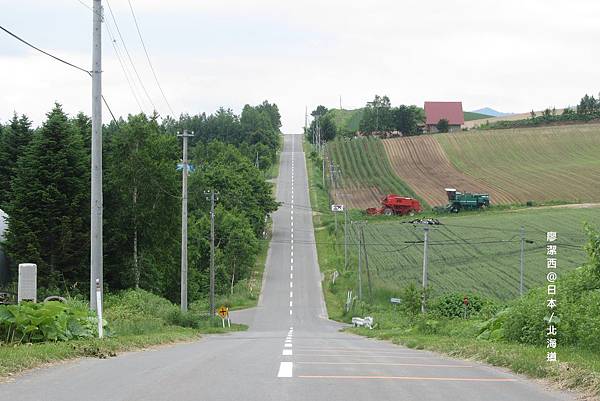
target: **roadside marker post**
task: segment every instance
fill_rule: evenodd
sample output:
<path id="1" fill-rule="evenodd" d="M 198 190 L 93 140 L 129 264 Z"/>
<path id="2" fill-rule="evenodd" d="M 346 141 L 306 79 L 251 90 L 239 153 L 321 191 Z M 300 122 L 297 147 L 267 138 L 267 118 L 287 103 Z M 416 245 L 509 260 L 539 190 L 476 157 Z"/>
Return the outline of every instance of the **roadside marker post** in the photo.
<path id="1" fill-rule="evenodd" d="M 99 338 L 103 338 L 103 325 L 102 302 L 102 293 L 99 279 L 96 279 L 96 308 L 98 320 L 98 336 Z"/>

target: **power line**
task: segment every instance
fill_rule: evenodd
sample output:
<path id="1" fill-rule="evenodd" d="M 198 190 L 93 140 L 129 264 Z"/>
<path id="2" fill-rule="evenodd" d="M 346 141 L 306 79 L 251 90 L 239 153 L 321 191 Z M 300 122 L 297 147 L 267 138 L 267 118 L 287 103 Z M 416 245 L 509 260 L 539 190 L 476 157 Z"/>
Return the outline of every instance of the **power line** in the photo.
<path id="1" fill-rule="evenodd" d="M 130 90 L 133 96 L 135 101 L 143 114 L 144 110 L 139 100 L 139 98 L 132 83 L 133 77 L 130 81 L 129 74 L 130 74 L 127 69 L 122 56 L 117 46 L 117 42 L 111 30 L 108 20 L 104 21 L 102 14 L 101 17 L 106 25 L 107 32 L 110 38 L 110 41 L 121 68 L 123 72 L 127 82 Z M 89 10 L 94 13 L 93 9 L 81 0 L 76 0 L 83 6 Z"/>
<path id="2" fill-rule="evenodd" d="M 163 98 L 173 117 L 175 117 L 175 114 L 169 103 L 161 86 L 154 68 L 149 55 L 139 27 L 137 19 L 134 10 L 132 6 L 131 0 L 127 0 L 135 23 L 137 31 L 145 53 L 148 63 L 155 79 L 157 85 L 161 93 Z"/>
<path id="3" fill-rule="evenodd" d="M 122 43 L 126 53 L 128 59 L 138 80 L 140 85 L 145 93 L 146 97 L 154 110 L 158 110 L 157 109 L 149 95 L 137 70 L 121 33 L 112 9 L 108 0 L 106 0 L 110 14 L 116 29 L 119 37 Z"/>
<path id="4" fill-rule="evenodd" d="M 144 112 L 141 104 L 130 79 L 129 74 L 123 61 L 120 53 L 117 46 L 117 41 L 115 40 L 108 23 L 106 25 L 107 31 L 109 35 L 111 43 L 127 82 L 131 92 L 137 104 L 140 109 L 140 111 Z"/>
<path id="5" fill-rule="evenodd" d="M 52 58 L 60 62 L 85 73 L 90 77 L 92 77 L 91 72 L 85 69 L 67 61 L 54 55 L 43 50 L 20 37 L 7 29 L 0 25 L 0 29 L 16 39 L 39 52 Z M 102 94 L 102 99 L 110 114 L 114 121 L 117 122 L 117 121 L 108 103 Z"/>
<path id="6" fill-rule="evenodd" d="M 0 29 L 4 31 L 11 36 L 23 43 L 39 52 L 40 52 L 54 59 L 71 67 L 79 70 L 84 72 L 90 76 L 91 76 L 91 72 L 83 68 L 73 64 L 49 53 L 39 48 L 27 41 L 0 25 Z"/>

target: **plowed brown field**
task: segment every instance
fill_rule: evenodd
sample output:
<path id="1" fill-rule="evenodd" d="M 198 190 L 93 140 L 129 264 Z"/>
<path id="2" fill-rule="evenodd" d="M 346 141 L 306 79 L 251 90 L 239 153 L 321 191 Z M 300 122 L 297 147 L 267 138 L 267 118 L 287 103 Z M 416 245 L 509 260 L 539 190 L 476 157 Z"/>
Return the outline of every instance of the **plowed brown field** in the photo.
<path id="1" fill-rule="evenodd" d="M 388 139 L 382 141 L 388 157 L 396 174 L 405 182 L 420 196 L 431 205 L 443 205 L 448 202 L 444 188 L 453 187 L 462 191 L 481 192 L 490 193 L 493 202 L 508 203 L 518 200 L 508 192 L 463 173 L 455 168 L 434 136 L 430 135 L 423 136 Z"/>

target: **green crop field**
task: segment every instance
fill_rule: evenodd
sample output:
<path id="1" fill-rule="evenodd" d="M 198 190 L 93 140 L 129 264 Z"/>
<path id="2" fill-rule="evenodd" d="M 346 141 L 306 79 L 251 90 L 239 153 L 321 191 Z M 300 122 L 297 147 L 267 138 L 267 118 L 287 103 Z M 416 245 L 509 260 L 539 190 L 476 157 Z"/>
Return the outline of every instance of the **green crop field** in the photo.
<path id="1" fill-rule="evenodd" d="M 435 136 L 452 163 L 459 171 L 502 191 L 512 202 L 539 201 L 552 201 L 589 202 L 600 201 L 600 135 L 600 124 L 584 124 L 522 129 L 512 129 L 488 131 L 463 132 L 455 134 L 444 134 Z"/>
<path id="2" fill-rule="evenodd" d="M 572 270 L 582 265 L 587 259 L 583 246 L 587 240 L 583 227 L 584 221 L 600 228 L 600 209 L 594 208 L 581 209 L 567 208 L 534 208 L 500 212 L 488 212 L 441 216 L 442 226 L 430 226 L 429 267 L 429 287 L 433 295 L 458 291 L 467 294 L 478 294 L 501 300 L 507 300 L 518 296 L 520 276 L 520 225 L 524 226 L 526 240 L 534 242 L 525 245 L 524 281 L 526 289 L 541 285 L 546 281 L 546 231 L 556 231 L 558 235 L 558 274 Z M 382 300 L 398 295 L 400 289 L 410 283 L 420 286 L 422 282 L 423 245 L 423 225 L 405 224 L 407 219 L 378 217 L 369 220 L 364 230 L 370 272 L 376 296 Z M 356 233 L 350 229 L 350 269 L 357 271 L 357 256 Z M 367 294 L 367 276 L 363 267 L 363 293 Z"/>
<path id="3" fill-rule="evenodd" d="M 328 145 L 328 153 L 341 172 L 338 176 L 337 186 L 330 190 L 336 202 L 341 202 L 352 208 L 362 208 L 378 206 L 377 199 L 388 193 L 395 193 L 410 196 L 415 196 L 414 192 L 400 179 L 393 172 L 381 141 L 375 138 L 355 138 L 331 141 Z"/>
<path id="4" fill-rule="evenodd" d="M 484 114 L 472 112 L 464 112 L 464 120 L 466 121 L 470 121 L 489 118 L 493 118 L 495 117 Z"/>

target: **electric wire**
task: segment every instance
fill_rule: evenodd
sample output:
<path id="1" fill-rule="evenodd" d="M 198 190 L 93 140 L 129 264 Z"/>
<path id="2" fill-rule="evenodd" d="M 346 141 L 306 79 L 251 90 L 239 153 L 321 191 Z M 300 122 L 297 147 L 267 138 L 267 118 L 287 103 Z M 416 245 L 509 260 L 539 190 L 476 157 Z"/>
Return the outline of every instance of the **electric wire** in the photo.
<path id="1" fill-rule="evenodd" d="M 126 68 L 126 64 L 124 63 L 121 55 L 117 45 L 117 42 L 112 33 L 109 24 L 106 24 L 107 32 L 109 35 L 111 43 L 117 57 L 119 63 L 131 92 L 137 105 L 142 113 L 144 112 L 143 108 L 132 83 L 129 77 L 129 74 Z"/>
<path id="2" fill-rule="evenodd" d="M 149 65 L 158 87 L 165 102 L 173 117 L 175 117 L 175 114 L 167 98 L 159 81 L 155 70 L 152 63 L 146 46 L 142 36 L 141 31 L 139 27 L 138 21 L 136 16 L 132 5 L 131 0 L 128 0 L 129 7 L 131 11 L 134 22 L 144 51 Z"/>
<path id="3" fill-rule="evenodd" d="M 105 0 L 107 5 L 113 22 L 117 31 L 117 33 L 120 39 L 128 59 L 137 78 L 141 87 L 153 109 L 156 111 L 157 109 L 148 92 L 141 78 L 130 54 L 124 39 L 122 35 L 117 22 L 111 6 L 109 1 Z"/>
<path id="4" fill-rule="evenodd" d="M 4 27 L 0 25 L 0 29 L 19 41 L 34 49 L 39 52 L 52 58 L 60 62 L 85 73 L 90 77 L 92 77 L 92 73 L 85 69 L 56 56 L 43 50 L 20 37 Z M 103 102 L 111 115 L 112 118 L 116 123 L 117 121 L 108 103 L 103 95 L 101 95 Z"/>
<path id="5" fill-rule="evenodd" d="M 130 79 L 129 75 L 132 74 L 127 70 L 127 66 L 123 60 L 124 58 L 118 48 L 118 43 L 110 27 L 109 20 L 105 20 L 101 14 L 100 16 L 105 24 L 108 35 L 112 46 L 116 56 L 124 75 L 128 85 L 133 97 L 141 112 L 144 113 L 144 111 L 139 99 L 139 97 L 135 90 L 133 77 Z M 92 7 L 88 5 L 81 0 L 75 0 L 93 13 L 95 13 Z"/>

